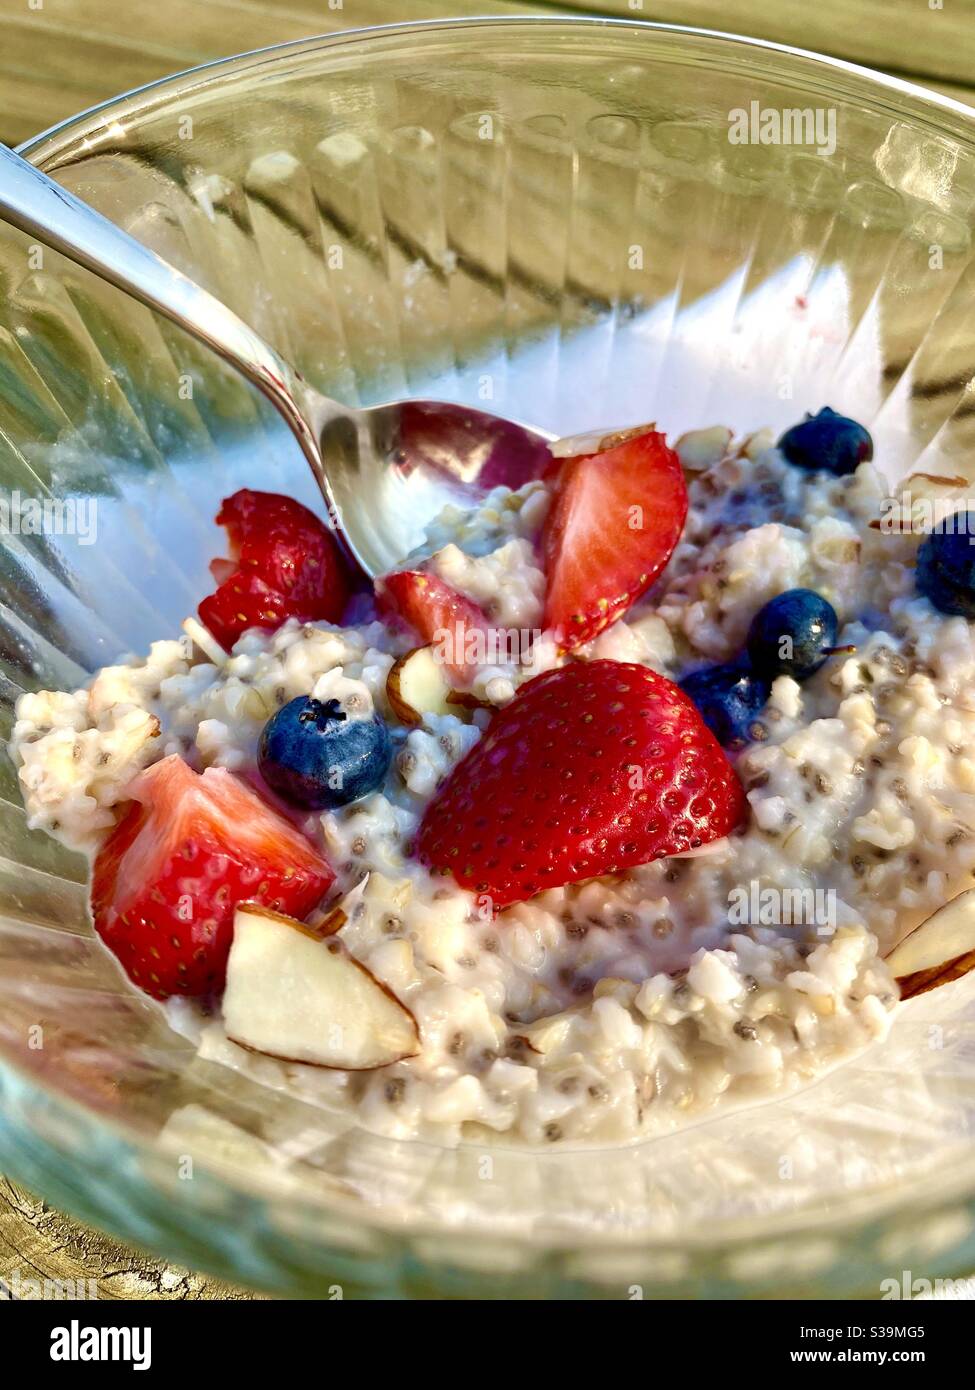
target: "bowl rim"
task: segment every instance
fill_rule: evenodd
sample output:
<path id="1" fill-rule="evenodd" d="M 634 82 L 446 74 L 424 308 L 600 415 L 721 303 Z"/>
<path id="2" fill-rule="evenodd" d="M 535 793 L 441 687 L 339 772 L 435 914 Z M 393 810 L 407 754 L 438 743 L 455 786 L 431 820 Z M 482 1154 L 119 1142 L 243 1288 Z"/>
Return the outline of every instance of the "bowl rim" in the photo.
<path id="1" fill-rule="evenodd" d="M 17 145 L 17 153 L 56 172 L 58 154 L 87 127 L 101 128 L 109 114 L 133 114 L 159 100 L 250 68 L 364 41 L 477 29 L 627 31 L 655 37 L 724 42 L 735 48 L 807 61 L 825 72 L 846 76 L 882 97 L 909 99 L 913 116 L 975 151 L 975 107 L 906 79 L 831 55 L 728 31 L 634 19 L 578 15 L 474 16 L 356 27 L 265 46 L 195 65 L 133 88 L 65 118 Z M 719 1229 L 655 1242 L 643 1231 L 638 1243 L 604 1233 L 524 1229 L 516 1238 L 506 1233 L 502 1238 L 532 1252 L 606 1248 L 616 1250 L 681 1248 L 701 1252 L 729 1252 L 796 1234 L 826 1233 L 843 1227 L 850 1239 L 870 1223 L 900 1211 L 918 1214 L 975 1197 L 975 1155 L 955 1156 L 933 1175 L 919 1173 L 906 1184 L 846 1195 L 839 1203 L 827 1197 L 798 1212 L 784 1212 L 757 1226 L 751 1215 L 722 1220 Z M 289 1192 L 252 1172 L 210 1161 L 200 1165 L 211 1178 L 255 1199 L 350 1218 L 363 1229 L 406 1243 L 417 1237 L 457 1235 L 458 1227 L 429 1218 L 402 1225 L 393 1212 L 338 1193 Z M 152 1183 L 153 1164 L 163 1152 L 152 1136 L 92 1108 L 70 1090 L 53 1085 L 0 1045 L 2 1064 L 21 1086 L 41 1095 L 47 1104 L 113 1140 L 137 1160 L 141 1181 Z M 499 1238 L 488 1221 L 465 1225 L 462 1232 L 472 1238 Z"/>
<path id="2" fill-rule="evenodd" d="M 66 137 L 101 115 L 131 105 L 145 105 L 148 97 L 163 96 L 171 89 L 183 89 L 200 77 L 205 83 L 222 74 L 321 49 L 339 47 L 348 42 L 454 30 L 522 28 L 612 30 L 719 41 L 753 50 L 805 60 L 835 73 L 866 81 L 869 85 L 920 104 L 920 116 L 928 109 L 962 121 L 951 133 L 975 150 L 975 106 L 910 80 L 859 63 L 800 47 L 724 30 L 607 16 L 575 15 L 473 15 L 354 27 L 263 46 L 194 65 L 132 88 L 67 117 L 20 143 L 15 152 L 28 159 L 54 156 Z"/>

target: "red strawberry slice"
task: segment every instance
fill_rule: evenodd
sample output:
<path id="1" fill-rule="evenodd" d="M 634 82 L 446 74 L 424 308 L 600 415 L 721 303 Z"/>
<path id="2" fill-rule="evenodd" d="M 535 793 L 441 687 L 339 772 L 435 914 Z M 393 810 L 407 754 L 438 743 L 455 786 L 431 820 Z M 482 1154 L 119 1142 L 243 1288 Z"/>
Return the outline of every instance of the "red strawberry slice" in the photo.
<path id="1" fill-rule="evenodd" d="M 341 616 L 346 596 L 345 588 L 337 589 L 336 578 L 331 572 L 334 548 L 330 541 L 327 547 L 302 540 L 299 547 L 293 538 L 271 537 L 249 539 L 240 549 L 237 559 L 240 574 L 252 572 L 288 600 L 291 605 L 315 612 L 316 617 L 334 613 L 337 621 Z"/>
<path id="2" fill-rule="evenodd" d="M 490 628 L 489 619 L 479 606 L 436 576 L 418 571 L 404 571 L 388 575 L 378 582 L 377 590 L 381 605 L 396 612 L 426 643 L 435 645 L 443 654 L 444 664 L 452 677 L 465 684 L 472 680 L 476 667 L 467 658 L 475 648 L 469 638 L 479 635 L 486 641 Z"/>
<path id="3" fill-rule="evenodd" d="M 254 573 L 236 573 L 221 584 L 214 594 L 208 596 L 198 605 L 198 613 L 203 623 L 228 652 L 244 631 L 255 627 L 272 630 L 280 626 L 291 616 L 298 616 L 285 596 L 274 590 Z"/>
<path id="4" fill-rule="evenodd" d="M 589 641 L 623 614 L 663 570 L 681 535 L 689 503 L 679 459 L 661 433 L 652 430 L 599 453 L 565 459 L 554 483 L 554 499 L 543 530 L 542 548 L 548 584 L 543 626 L 554 633 L 563 651 L 570 651 Z"/>
<path id="5" fill-rule="evenodd" d="M 220 588 L 199 605 L 200 618 L 228 651 L 248 627 L 276 628 L 289 617 L 339 622 L 349 594 L 347 577 L 336 542 L 322 522 L 302 504 L 281 495 L 243 489 L 223 501 L 216 520 L 227 529 L 234 559 L 213 561 L 210 568 Z"/>
<path id="6" fill-rule="evenodd" d="M 323 524 L 306 506 L 287 496 L 244 488 L 224 500 L 216 518 L 217 524 L 226 528 L 233 550 L 238 551 L 247 541 L 270 536 L 293 540 L 303 536 L 311 540 L 318 538 L 324 529 Z"/>
<path id="7" fill-rule="evenodd" d="M 463 889 L 489 897 L 498 908 L 529 898 L 545 889 L 611 873 L 704 844 L 725 835 L 741 821 L 747 808 L 743 789 L 728 759 L 690 700 L 671 681 L 641 666 L 602 660 L 572 663 L 534 678 L 495 716 L 484 737 L 452 771 L 426 810 L 417 839 L 418 858 L 434 872 L 451 875 Z"/>
<path id="8" fill-rule="evenodd" d="M 128 789 L 133 801 L 95 858 L 91 895 L 95 929 L 136 985 L 157 999 L 175 994 L 199 996 L 222 990 L 236 907 L 242 901 L 255 901 L 299 919 L 311 912 L 335 878 L 332 869 L 299 831 L 267 806 L 257 794 L 224 769 L 211 768 L 198 775 L 175 754 L 147 768 Z"/>

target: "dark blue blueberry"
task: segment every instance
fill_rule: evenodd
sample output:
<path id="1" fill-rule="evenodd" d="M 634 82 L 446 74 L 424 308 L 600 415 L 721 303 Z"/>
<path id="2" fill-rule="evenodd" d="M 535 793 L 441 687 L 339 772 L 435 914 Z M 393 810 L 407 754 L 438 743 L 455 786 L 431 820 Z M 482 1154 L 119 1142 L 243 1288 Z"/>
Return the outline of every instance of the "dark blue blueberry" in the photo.
<path id="1" fill-rule="evenodd" d="M 785 592 L 772 599 L 753 618 L 747 638 L 748 655 L 755 671 L 769 678 L 783 673 L 801 680 L 811 675 L 824 664 L 831 648 L 835 647 L 838 630 L 837 615 L 831 604 L 819 594 L 809 589 L 797 588 Z"/>
<path id="2" fill-rule="evenodd" d="M 809 470 L 824 470 L 839 476 L 853 473 L 860 463 L 873 458 L 873 441 L 868 431 L 858 423 L 833 411 L 830 407 L 823 407 L 816 416 L 807 415 L 805 419 L 785 432 L 778 441 L 778 447 L 791 464 Z"/>
<path id="3" fill-rule="evenodd" d="M 693 673 L 682 680 L 680 686 L 696 705 L 704 721 L 722 745 L 734 748 L 740 747 L 753 738 L 752 729 L 769 696 L 770 690 L 769 682 L 755 674 L 743 662 L 706 668 Z"/>
<path id="4" fill-rule="evenodd" d="M 349 719 L 340 709 L 337 699 L 324 702 L 301 695 L 281 708 L 266 724 L 260 740 L 258 766 L 267 784 L 285 799 L 303 807 L 318 809 L 343 806 L 364 797 L 382 784 L 391 761 L 392 747 L 388 728 L 377 715 L 369 719 Z"/>
<path id="5" fill-rule="evenodd" d="M 958 512 L 947 518 L 924 540 L 918 552 L 916 578 L 916 589 L 943 613 L 975 619 L 975 512 Z"/>

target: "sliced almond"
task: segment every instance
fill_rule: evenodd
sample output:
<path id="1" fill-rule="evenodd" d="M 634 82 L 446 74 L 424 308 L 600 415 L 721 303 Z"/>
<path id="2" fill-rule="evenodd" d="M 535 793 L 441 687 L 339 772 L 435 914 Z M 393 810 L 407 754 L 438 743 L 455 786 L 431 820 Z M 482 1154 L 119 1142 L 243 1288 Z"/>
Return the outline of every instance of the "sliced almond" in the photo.
<path id="1" fill-rule="evenodd" d="M 388 673 L 386 687 L 387 699 L 396 716 L 405 724 L 414 727 L 420 725 L 425 714 L 445 715 L 450 713 L 459 718 L 459 711 L 493 707 L 471 693 L 450 688 L 445 664 L 437 660 L 432 645 L 415 648 L 396 661 Z"/>
<path id="2" fill-rule="evenodd" d="M 225 665 L 229 658 L 228 654 L 212 634 L 196 618 L 188 617 L 182 622 L 182 628 L 194 648 L 209 662 L 219 667 Z"/>
<path id="3" fill-rule="evenodd" d="M 386 695 L 393 712 L 403 723 L 412 726 L 420 726 L 424 714 L 451 714 L 448 702 L 451 692 L 444 665 L 436 660 L 432 645 L 415 648 L 396 661 L 388 673 L 386 685 Z"/>
<path id="4" fill-rule="evenodd" d="M 413 1015 L 400 1000 L 336 940 L 322 938 L 317 931 L 295 920 L 252 904 L 242 904 L 235 913 L 233 941 L 228 959 L 226 987 L 222 1005 L 225 1031 L 230 1040 L 252 1051 L 282 1060 L 325 1068 L 355 1071 L 373 1070 L 417 1054 L 420 1036 Z"/>
<path id="5" fill-rule="evenodd" d="M 656 430 L 656 422 L 611 431 L 597 430 L 566 437 L 552 442 L 549 447 L 554 457 L 558 458 L 586 456 L 614 448 L 630 439 Z"/>
<path id="6" fill-rule="evenodd" d="M 975 968 L 975 888 L 971 888 L 950 900 L 908 934 L 887 956 L 886 963 L 898 982 L 903 1000 L 959 978 Z"/>

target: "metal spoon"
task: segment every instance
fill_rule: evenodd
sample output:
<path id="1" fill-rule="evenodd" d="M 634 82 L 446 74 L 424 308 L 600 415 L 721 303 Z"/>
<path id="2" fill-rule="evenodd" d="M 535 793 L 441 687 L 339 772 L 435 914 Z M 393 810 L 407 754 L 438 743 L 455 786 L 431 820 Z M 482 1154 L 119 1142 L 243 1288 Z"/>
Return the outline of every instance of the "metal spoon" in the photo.
<path id="1" fill-rule="evenodd" d="M 173 321 L 218 354 L 257 387 L 278 410 L 298 442 L 318 482 L 335 529 L 352 559 L 371 577 L 390 571 L 422 540 L 426 526 L 448 502 L 470 506 L 486 489 L 504 482 L 516 486 L 540 474 L 549 459 L 549 435 L 466 406 L 430 400 L 393 402 L 366 408 L 350 408 L 321 395 L 265 341 L 226 306 L 150 250 L 12 151 L 0 144 L 0 217 Z"/>

